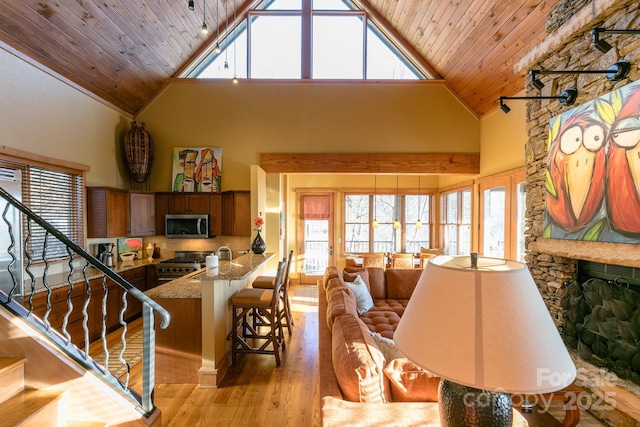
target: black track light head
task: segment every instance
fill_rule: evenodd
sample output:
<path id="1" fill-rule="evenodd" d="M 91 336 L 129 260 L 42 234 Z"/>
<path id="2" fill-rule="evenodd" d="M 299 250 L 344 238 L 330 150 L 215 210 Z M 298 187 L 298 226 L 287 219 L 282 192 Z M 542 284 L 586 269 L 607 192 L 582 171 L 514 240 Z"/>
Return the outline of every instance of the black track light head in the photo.
<path id="1" fill-rule="evenodd" d="M 567 106 L 573 105 L 577 99 L 578 93 L 577 89 L 571 88 L 563 92 L 557 96 L 533 96 L 513 97 L 509 97 L 503 96 L 499 97 L 499 104 L 500 108 L 504 113 L 508 113 L 511 109 L 505 104 L 504 105 L 504 100 L 508 99 L 511 100 L 527 100 L 550 99 L 557 99 L 563 104 Z"/>
<path id="2" fill-rule="evenodd" d="M 499 100 L 500 108 L 505 114 L 510 112 L 511 110 L 505 103 L 504 105 L 503 99 L 504 101 L 503 97 L 500 97 Z"/>
<path id="3" fill-rule="evenodd" d="M 192 12 L 195 8 L 194 0 L 189 0 L 188 2 L 188 6 L 189 10 L 192 10 Z"/>
<path id="4" fill-rule="evenodd" d="M 637 35 L 640 34 L 640 30 L 624 30 L 597 28 L 593 28 L 590 33 L 592 37 L 593 42 L 593 46 L 597 49 L 602 53 L 607 53 L 612 47 L 609 43 L 601 39 L 600 35 L 605 33 L 614 34 L 633 34 Z"/>
<path id="5" fill-rule="evenodd" d="M 529 74 L 530 74 L 531 83 L 536 89 L 540 90 L 544 87 L 544 83 L 539 79 L 535 76 L 537 75 L 537 70 L 531 70 Z"/>

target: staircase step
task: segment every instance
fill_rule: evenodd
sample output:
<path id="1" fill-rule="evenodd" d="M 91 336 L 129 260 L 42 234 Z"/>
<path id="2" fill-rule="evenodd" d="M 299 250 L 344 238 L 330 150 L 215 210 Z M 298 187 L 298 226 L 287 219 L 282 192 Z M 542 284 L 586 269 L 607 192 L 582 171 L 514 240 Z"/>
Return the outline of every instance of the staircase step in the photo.
<path id="1" fill-rule="evenodd" d="M 49 391 L 25 389 L 0 405 L 0 413 L 2 416 L 0 419 L 0 427 L 15 427 L 13 426 L 28 427 L 53 426 L 58 425 L 60 408 L 59 403 L 64 393 L 56 391 Z"/>
<path id="2" fill-rule="evenodd" d="M 24 389 L 24 365 L 25 359 L 23 358 L 4 357 L 0 359 L 0 403 L 3 402 Z"/>

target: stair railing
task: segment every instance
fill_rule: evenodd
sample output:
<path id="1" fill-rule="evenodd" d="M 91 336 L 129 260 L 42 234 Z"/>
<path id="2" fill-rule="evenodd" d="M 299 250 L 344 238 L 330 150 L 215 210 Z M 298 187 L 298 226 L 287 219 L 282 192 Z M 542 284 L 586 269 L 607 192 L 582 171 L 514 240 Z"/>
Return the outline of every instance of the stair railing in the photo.
<path id="1" fill-rule="evenodd" d="M 170 316 L 166 310 L 122 277 L 68 238 L 0 187 L 0 196 L 8 202 L 1 216 L 7 227 L 10 243 L 9 247 L 0 249 L 7 252 L 11 259 L 7 269 L 13 283 L 12 289 L 7 293 L 0 291 L 0 304 L 27 322 L 48 339 L 51 343 L 86 369 L 92 372 L 134 403 L 139 412 L 148 417 L 154 411 L 153 394 L 155 383 L 155 314 L 161 317 L 160 328 L 164 329 L 169 326 Z M 131 298 L 142 302 L 142 383 L 140 392 L 132 390 L 129 385 L 133 360 L 125 358 L 129 322 L 124 318 Z M 118 371 L 125 371 L 116 377 L 113 373 L 115 366 L 109 367 L 110 352 L 107 340 L 107 317 L 116 314 L 106 306 L 109 299 L 109 283 L 107 279 L 117 284 L 123 291 L 120 305 L 117 311 L 120 335 L 121 349 L 117 355 Z M 103 292 L 100 317 L 101 327 L 100 337 L 103 352 L 90 353 L 90 336 L 89 321 L 96 321 L 95 314 L 87 311 L 92 298 L 92 287 L 90 282 L 100 280 Z M 51 261 L 47 259 L 46 249 L 51 236 L 66 246 L 68 269 L 65 282 L 55 281 L 48 273 Z M 78 286 L 83 287 L 84 299 L 82 303 L 82 328 L 84 337 L 82 349 L 72 342 L 72 335 L 68 328 L 70 316 L 78 313 L 71 298 Z M 42 256 L 44 267 L 42 277 L 36 277 L 32 267 L 33 255 L 28 246 L 33 233 L 34 223 L 45 231 Z M 54 327 L 49 317 L 52 307 L 52 294 L 57 287 L 69 285 L 69 290 L 66 297 L 67 309 L 60 327 Z M 7 216 L 11 205 L 26 217 L 26 237 L 16 240 L 15 235 L 21 236 L 21 230 L 15 230 Z M 46 291 L 46 311 L 41 317 L 36 313 L 33 302 L 34 294 Z M 16 271 L 20 268 L 28 277 L 22 287 L 19 283 Z M 17 241 L 21 241 L 25 261 L 15 252 L 20 250 Z"/>

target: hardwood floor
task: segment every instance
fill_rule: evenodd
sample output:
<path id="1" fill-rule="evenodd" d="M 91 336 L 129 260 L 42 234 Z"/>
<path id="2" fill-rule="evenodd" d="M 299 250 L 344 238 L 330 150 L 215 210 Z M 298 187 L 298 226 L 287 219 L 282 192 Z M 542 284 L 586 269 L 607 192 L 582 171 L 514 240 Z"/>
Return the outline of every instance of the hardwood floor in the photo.
<path id="1" fill-rule="evenodd" d="M 154 403 L 162 412 L 162 427 L 190 426 L 295 426 L 314 427 L 320 425 L 319 405 L 317 320 L 317 290 L 314 285 L 292 286 L 290 293 L 294 318 L 293 335 L 289 336 L 285 330 L 286 348 L 282 355 L 281 366 L 276 368 L 274 357 L 267 355 L 242 355 L 236 366 L 231 368 L 218 389 L 201 389 L 194 385 L 170 384 L 156 384 Z M 581 411 L 580 427 L 602 427 L 601 423 L 586 411 Z M 141 377 L 138 364 L 132 367 L 131 388 L 138 391 Z M 561 402 L 554 402 L 549 412 L 558 420 L 565 416 Z M 558 421 L 552 422 L 534 414 L 530 418 L 531 425 L 560 425 Z M 132 324 L 131 332 L 135 332 L 136 324 Z"/>
<path id="2" fill-rule="evenodd" d="M 274 356 L 262 355 L 241 355 L 236 366 L 232 367 L 218 389 L 202 389 L 194 385 L 166 384 L 155 384 L 155 404 L 162 412 L 162 427 L 194 426 L 320 426 L 319 412 L 317 321 L 317 293 L 315 285 L 297 285 L 290 290 L 294 323 L 293 332 L 291 336 L 285 330 L 286 348 L 282 354 L 281 365 L 276 367 Z M 134 367 L 132 371 L 131 388 L 137 390 L 141 375 Z"/>

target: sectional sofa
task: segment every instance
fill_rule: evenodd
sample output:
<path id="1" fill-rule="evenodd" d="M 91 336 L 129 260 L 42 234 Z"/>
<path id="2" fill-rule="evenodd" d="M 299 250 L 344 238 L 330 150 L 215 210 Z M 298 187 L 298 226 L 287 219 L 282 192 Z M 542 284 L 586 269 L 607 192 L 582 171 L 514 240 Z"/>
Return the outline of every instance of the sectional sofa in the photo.
<path id="1" fill-rule="evenodd" d="M 420 269 L 392 269 L 347 267 L 343 272 L 333 265 L 326 269 L 322 282 L 318 282 L 319 300 L 318 322 L 319 332 L 320 406 L 322 426 L 440 426 L 437 398 L 438 378 L 417 367 L 397 351 L 392 341 L 393 334 L 422 272 Z M 372 301 L 365 307 L 357 296 L 360 290 L 359 286 L 366 286 Z M 514 410 L 514 426 L 527 425 L 520 414 Z"/>

